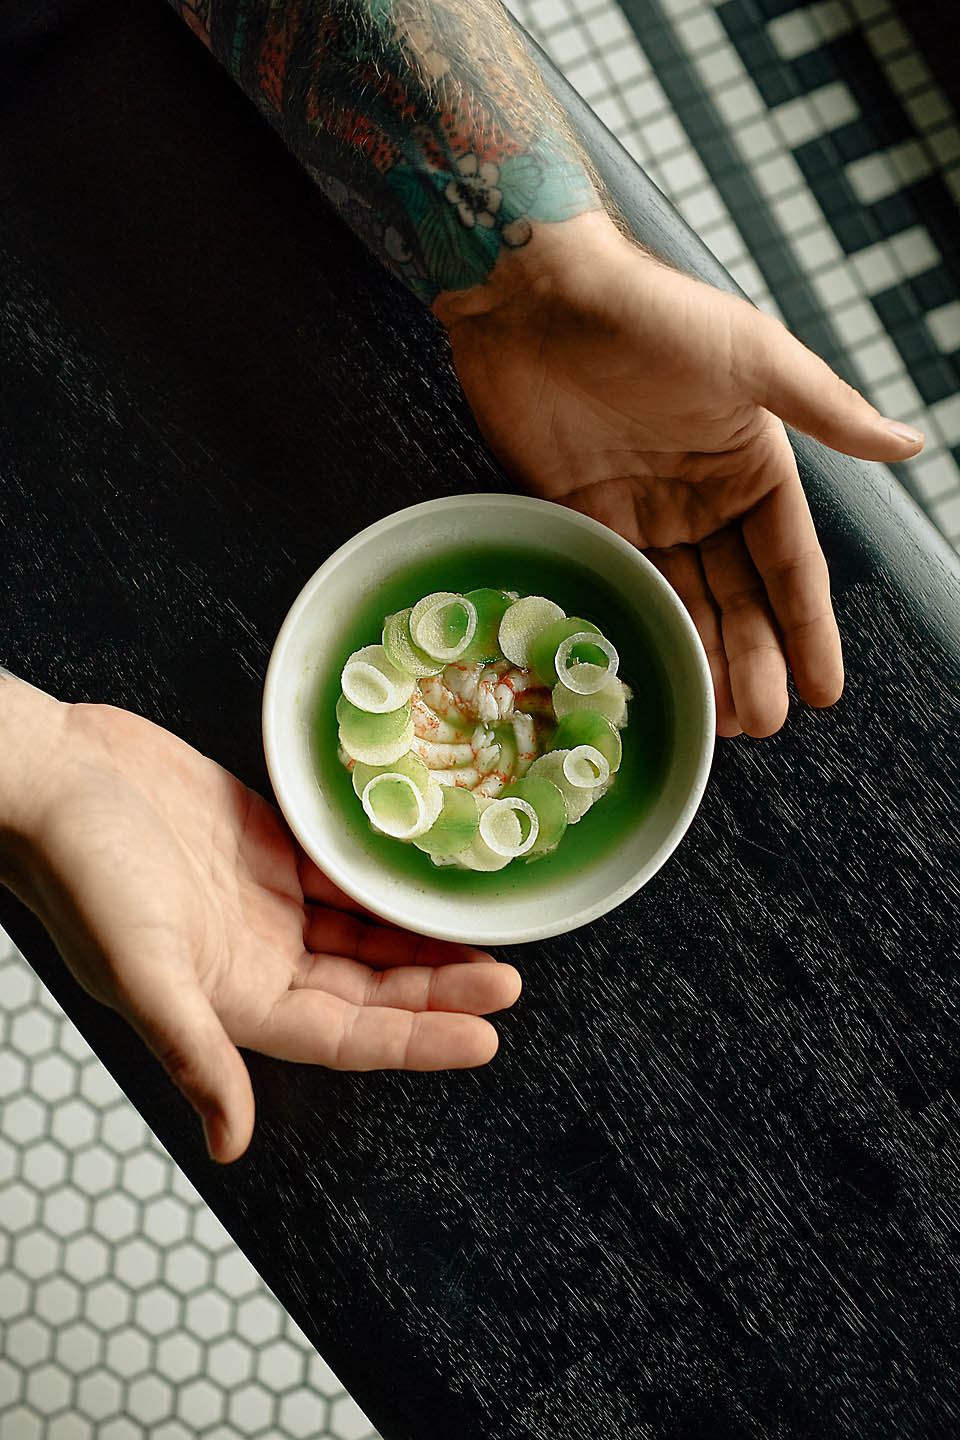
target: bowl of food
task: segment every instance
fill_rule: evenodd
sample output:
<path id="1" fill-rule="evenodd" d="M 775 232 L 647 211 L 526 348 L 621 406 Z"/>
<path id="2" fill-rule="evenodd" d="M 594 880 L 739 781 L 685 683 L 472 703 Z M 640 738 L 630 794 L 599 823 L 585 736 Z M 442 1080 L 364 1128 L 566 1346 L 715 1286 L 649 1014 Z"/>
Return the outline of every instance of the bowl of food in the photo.
<path id="1" fill-rule="evenodd" d="M 705 789 L 714 751 L 715 713 L 709 666 L 694 625 L 671 587 L 637 549 L 608 528 L 560 505 L 515 495 L 475 494 L 428 502 L 396 512 L 359 533 L 330 557 L 306 583 L 283 622 L 271 654 L 263 698 L 263 739 L 270 778 L 282 813 L 302 847 L 341 889 L 382 918 L 427 935 L 487 946 L 536 940 L 578 928 L 624 902 L 653 876 L 686 834 Z"/>

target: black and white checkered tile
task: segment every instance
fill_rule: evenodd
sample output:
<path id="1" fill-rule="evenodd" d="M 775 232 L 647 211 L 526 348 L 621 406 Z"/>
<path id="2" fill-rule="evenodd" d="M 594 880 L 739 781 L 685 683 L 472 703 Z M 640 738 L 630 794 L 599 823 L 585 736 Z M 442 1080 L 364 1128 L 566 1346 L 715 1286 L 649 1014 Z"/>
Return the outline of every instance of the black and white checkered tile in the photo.
<path id="1" fill-rule="evenodd" d="M 919 428 L 928 436 L 924 454 L 895 473 L 953 543 L 960 547 L 960 141 L 951 80 L 960 76 L 944 59 L 937 28 L 924 20 L 924 0 L 821 0 L 598 0 L 510 0 L 510 7 L 754 301 L 774 313 L 884 412 Z"/>

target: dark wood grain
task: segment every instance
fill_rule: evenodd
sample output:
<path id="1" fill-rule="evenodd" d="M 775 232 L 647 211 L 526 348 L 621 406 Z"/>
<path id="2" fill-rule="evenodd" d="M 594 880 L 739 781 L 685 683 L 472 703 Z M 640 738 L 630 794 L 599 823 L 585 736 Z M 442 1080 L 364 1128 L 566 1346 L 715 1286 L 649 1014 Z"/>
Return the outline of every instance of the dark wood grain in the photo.
<path id="1" fill-rule="evenodd" d="M 802 443 L 800 458 L 831 561 L 850 677 L 842 703 L 826 714 L 797 709 L 777 739 L 721 744 L 703 807 L 684 845 L 638 897 L 582 932 L 506 953 L 525 974 L 524 998 L 499 1020 L 501 1054 L 480 1072 L 434 1076 L 342 1075 L 250 1057 L 260 1120 L 249 1156 L 225 1171 L 208 1163 L 193 1116 L 128 1029 L 75 986 L 36 922 L 4 893 L 0 918 L 168 1148 L 388 1440 L 632 1440 L 689 1437 L 950 1437 L 958 1428 L 956 988 L 960 902 L 960 587 L 954 558 L 885 475 Z M 307 576 L 355 530 L 404 504 L 461 490 L 509 488 L 477 438 L 432 319 L 369 262 L 245 99 L 160 1 L 151 8 L 100 2 L 30 36 L 3 87 L 0 162 L 0 520 L 3 653 L 10 668 L 67 699 L 103 699 L 147 713 L 268 794 L 258 728 L 262 677 L 276 627 Z M 713 279 L 703 252 L 617 147 L 580 113 L 595 153 L 632 224 L 660 252 Z"/>

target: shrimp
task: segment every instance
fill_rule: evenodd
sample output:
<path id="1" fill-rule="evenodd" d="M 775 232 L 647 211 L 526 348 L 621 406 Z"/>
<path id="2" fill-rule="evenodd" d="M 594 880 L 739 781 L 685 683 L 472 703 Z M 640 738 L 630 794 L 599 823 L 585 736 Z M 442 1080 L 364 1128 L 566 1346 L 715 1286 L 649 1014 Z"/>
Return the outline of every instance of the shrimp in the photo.
<path id="1" fill-rule="evenodd" d="M 474 765 L 476 757 L 473 745 L 468 742 L 451 742 L 445 743 L 435 742 L 416 736 L 410 749 L 423 760 L 431 771 L 447 770 L 466 765 Z"/>
<path id="2" fill-rule="evenodd" d="M 440 718 L 424 701 L 420 691 L 414 690 L 410 701 L 416 735 L 424 739 L 435 742 L 446 743 L 462 739 L 465 732 L 452 720 Z"/>
<path id="3" fill-rule="evenodd" d="M 506 779 L 501 772 L 491 771 L 481 781 L 474 791 L 476 796 L 492 799 L 499 795 L 506 785 Z"/>
<path id="4" fill-rule="evenodd" d="M 442 683 L 451 695 L 468 706 L 473 706 L 478 683 L 485 667 L 482 661 L 472 665 L 462 665 L 455 663 L 448 664 L 442 673 Z"/>
<path id="5" fill-rule="evenodd" d="M 538 749 L 534 717 L 516 710 L 511 718 L 516 744 L 517 754 L 516 771 L 518 778 L 525 773 L 536 757 Z"/>
<path id="6" fill-rule="evenodd" d="M 473 790 L 480 782 L 482 777 L 476 766 L 471 765 L 444 770 L 437 770 L 432 772 L 433 777 L 440 785 L 449 786 L 454 786 Z"/>
<path id="7" fill-rule="evenodd" d="M 455 727 L 458 735 L 468 735 L 474 727 L 476 721 L 460 707 L 459 701 L 461 697 L 453 693 L 440 677 L 432 676 L 419 681 L 420 695 L 424 705 L 438 717 Z"/>

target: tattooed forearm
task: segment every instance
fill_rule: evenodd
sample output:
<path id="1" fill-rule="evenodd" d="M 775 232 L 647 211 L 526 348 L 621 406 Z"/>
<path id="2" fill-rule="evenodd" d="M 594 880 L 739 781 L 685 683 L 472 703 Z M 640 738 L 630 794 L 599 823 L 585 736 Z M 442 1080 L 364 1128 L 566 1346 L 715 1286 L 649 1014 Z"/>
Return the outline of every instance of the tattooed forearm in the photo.
<path id="1" fill-rule="evenodd" d="M 597 192 L 563 118 L 525 54 L 498 0 L 170 0 L 265 114 L 322 189 L 377 254 L 428 304 L 443 292 L 483 283 L 502 252 L 528 244 L 539 223 L 562 220 L 600 206 Z"/>

